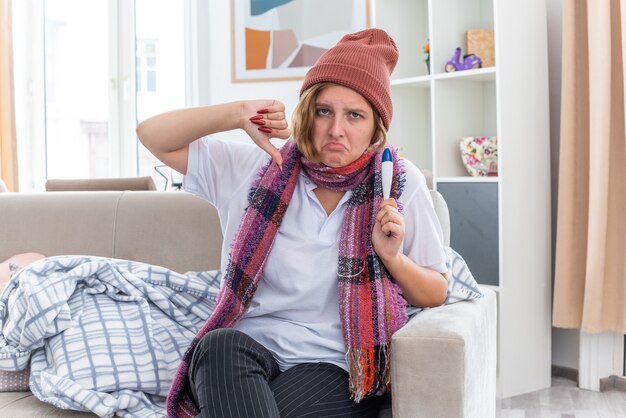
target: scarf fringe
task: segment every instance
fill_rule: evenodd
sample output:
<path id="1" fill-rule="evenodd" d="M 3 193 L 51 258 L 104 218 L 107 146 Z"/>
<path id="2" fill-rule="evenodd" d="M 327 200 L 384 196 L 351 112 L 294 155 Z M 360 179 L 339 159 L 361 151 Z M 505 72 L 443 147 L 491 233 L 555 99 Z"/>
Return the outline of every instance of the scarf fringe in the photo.
<path id="1" fill-rule="evenodd" d="M 383 394 L 390 391 L 390 344 L 382 344 L 372 348 L 351 348 L 347 350 L 346 357 L 349 369 L 349 387 L 352 399 L 357 403 L 371 395 L 376 394 Z"/>

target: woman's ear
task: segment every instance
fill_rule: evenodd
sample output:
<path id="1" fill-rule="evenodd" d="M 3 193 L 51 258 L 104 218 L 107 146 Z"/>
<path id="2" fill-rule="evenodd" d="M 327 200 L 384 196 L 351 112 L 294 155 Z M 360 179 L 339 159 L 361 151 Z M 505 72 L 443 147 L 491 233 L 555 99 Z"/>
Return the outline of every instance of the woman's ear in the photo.
<path id="1" fill-rule="evenodd" d="M 382 149 L 385 142 L 382 138 L 374 136 L 371 141 L 369 147 L 371 151 L 376 152 L 380 151 Z"/>

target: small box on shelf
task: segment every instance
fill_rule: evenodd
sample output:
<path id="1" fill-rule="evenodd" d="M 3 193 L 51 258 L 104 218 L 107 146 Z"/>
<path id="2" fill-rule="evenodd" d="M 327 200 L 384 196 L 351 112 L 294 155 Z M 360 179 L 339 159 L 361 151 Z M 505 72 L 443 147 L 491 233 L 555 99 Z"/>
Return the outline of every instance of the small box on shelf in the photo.
<path id="1" fill-rule="evenodd" d="M 467 54 L 473 54 L 477 56 L 481 59 L 483 68 L 495 66 L 494 32 L 495 31 L 491 29 L 471 29 L 466 32 L 466 48 Z"/>

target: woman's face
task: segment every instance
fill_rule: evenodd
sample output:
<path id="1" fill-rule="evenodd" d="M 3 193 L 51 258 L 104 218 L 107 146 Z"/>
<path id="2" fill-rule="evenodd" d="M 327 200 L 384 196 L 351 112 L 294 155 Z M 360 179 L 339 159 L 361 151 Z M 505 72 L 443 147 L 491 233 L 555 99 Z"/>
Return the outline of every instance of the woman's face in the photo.
<path id="1" fill-rule="evenodd" d="M 374 111 L 367 100 L 361 95 L 352 89 L 334 84 L 322 90 L 318 95 L 315 101 L 316 106 L 315 119 L 313 125 L 313 146 L 316 152 L 316 157 L 319 162 L 331 167 L 343 167 L 359 158 L 370 145 L 375 131 L 375 122 Z"/>

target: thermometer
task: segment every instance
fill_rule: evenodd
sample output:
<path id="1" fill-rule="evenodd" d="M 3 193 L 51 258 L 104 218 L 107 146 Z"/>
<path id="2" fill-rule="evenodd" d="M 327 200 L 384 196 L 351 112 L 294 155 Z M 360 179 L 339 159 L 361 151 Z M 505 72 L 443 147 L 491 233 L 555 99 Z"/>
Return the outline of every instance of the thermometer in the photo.
<path id="1" fill-rule="evenodd" d="M 393 159 L 392 154 L 389 148 L 385 148 L 382 158 L 382 169 L 381 167 L 382 175 L 382 182 L 383 196 L 384 200 L 389 199 L 390 195 L 392 182 L 393 172 Z"/>

